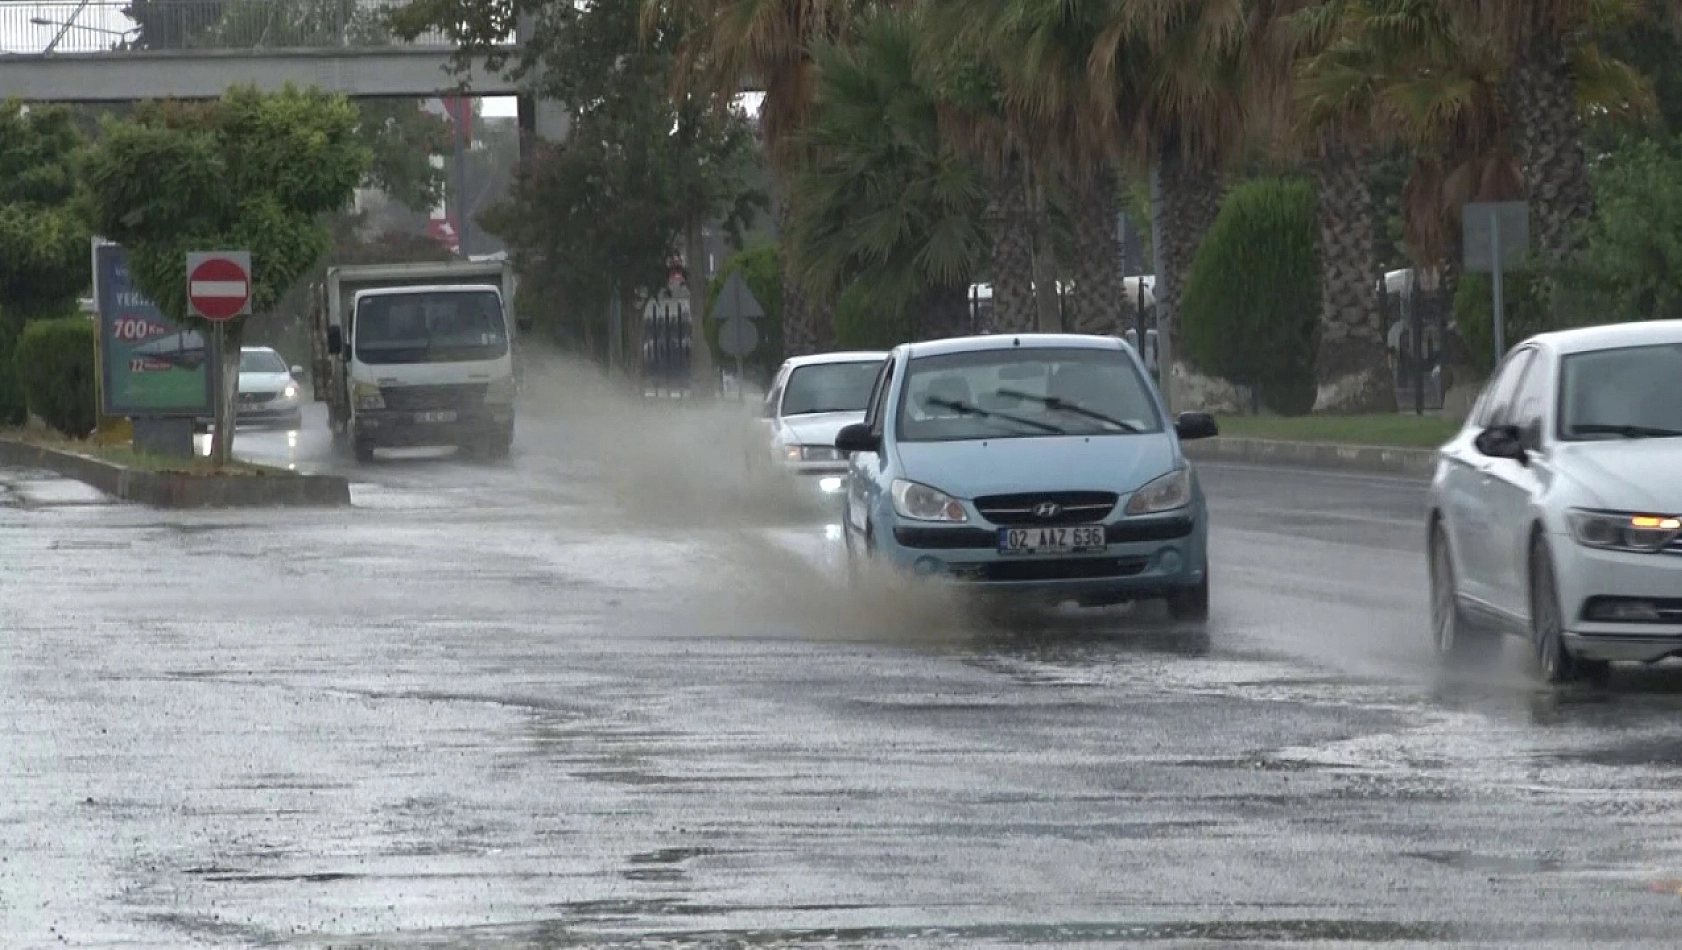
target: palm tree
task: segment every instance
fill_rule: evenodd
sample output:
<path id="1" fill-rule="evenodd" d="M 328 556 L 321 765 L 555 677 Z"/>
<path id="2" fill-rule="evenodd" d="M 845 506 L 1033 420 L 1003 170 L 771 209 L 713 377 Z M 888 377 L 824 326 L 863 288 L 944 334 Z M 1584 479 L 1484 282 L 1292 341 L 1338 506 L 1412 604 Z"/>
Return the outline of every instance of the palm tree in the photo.
<path id="1" fill-rule="evenodd" d="M 1512 105 L 1516 145 L 1530 199 L 1534 239 L 1542 264 L 1552 267 L 1567 263 L 1576 249 L 1576 228 L 1593 216 L 1595 205 L 1583 141 L 1585 124 L 1579 91 L 1586 59 L 1599 57 L 1592 40 L 1596 33 L 1629 24 L 1642 12 L 1640 0 L 1478 0 L 1475 6 L 1481 29 L 1502 40 L 1508 62 L 1506 92 Z"/>
<path id="2" fill-rule="evenodd" d="M 1161 234 L 1154 285 L 1163 381 L 1168 383 L 1173 366 L 1172 342 L 1182 281 L 1220 208 L 1222 171 L 1250 149 L 1258 118 L 1274 115 L 1289 87 L 1290 47 L 1283 14 L 1293 8 L 1290 0 L 1113 0 L 1089 56 L 1089 75 L 1108 100 L 1096 114 L 1127 155 L 1142 156 L 1153 165 L 1153 200 Z"/>
<path id="3" fill-rule="evenodd" d="M 941 134 L 935 84 L 929 71 L 920 68 L 919 29 L 915 15 L 879 11 L 862 19 L 853 44 L 823 43 L 816 48 L 817 83 L 812 112 L 798 142 L 812 157 L 794 179 L 793 225 L 787 236 L 799 277 L 812 292 L 836 297 L 845 292 L 867 312 L 897 325 L 905 335 L 925 338 L 961 334 L 967 322 L 967 287 L 986 254 L 986 180 L 979 166 Z"/>
<path id="4" fill-rule="evenodd" d="M 790 188 L 792 176 L 807 157 L 801 150 L 798 133 L 809 117 L 817 79 L 812 52 L 818 44 L 843 37 L 857 5 L 853 0 L 644 0 L 643 19 L 645 32 L 674 27 L 680 34 L 675 75 L 681 92 L 691 92 L 729 101 L 745 88 L 757 86 L 765 93 L 758 118 L 775 184 L 779 232 L 786 234 L 791 226 Z M 833 334 L 833 307 L 828 300 L 808 300 L 785 248 L 783 259 L 783 331 L 786 350 L 794 356 L 826 348 Z"/>
<path id="5" fill-rule="evenodd" d="M 1321 34 L 1299 70 L 1299 105 L 1306 126 L 1324 132 L 1412 150 L 1414 157 L 1403 195 L 1404 238 L 1415 265 L 1441 287 L 1440 298 L 1452 299 L 1458 269 L 1462 207 L 1468 202 L 1515 200 L 1523 195 L 1526 182 L 1520 157 L 1514 148 L 1516 119 L 1510 105 L 1507 42 L 1450 0 L 1355 0 L 1330 5 L 1310 16 L 1311 31 Z M 1650 108 L 1650 95 L 1626 66 L 1602 55 L 1592 43 L 1582 42 L 1571 52 L 1578 111 L 1640 116 Z"/>
<path id="6" fill-rule="evenodd" d="M 984 329 L 994 332 L 1022 332 L 1034 329 L 1033 281 L 1039 256 L 1034 240 L 1037 213 L 1031 198 L 1030 145 L 1024 117 L 1006 109 L 999 76 L 986 60 L 957 43 L 947 43 L 942 30 L 923 30 L 923 61 L 930 65 L 938 93 L 937 101 L 943 135 L 977 163 L 987 173 L 989 197 L 986 216 L 990 239 L 991 309 Z"/>
<path id="7" fill-rule="evenodd" d="M 1105 102 L 1088 80 L 1087 64 L 1107 6 L 1105 0 L 933 0 L 933 11 L 945 44 L 976 51 L 998 79 L 999 110 L 1007 119 L 1028 177 L 1035 217 L 1043 216 L 1044 196 L 1054 189 L 1071 193 L 1073 249 L 1069 262 L 1073 277 L 1066 330 L 1119 334 L 1123 298 L 1117 237 L 1116 144 L 1093 119 Z M 1045 220 L 1035 220 L 1042 265 L 1051 251 Z M 1034 324 L 1024 316 L 1024 327 Z"/>

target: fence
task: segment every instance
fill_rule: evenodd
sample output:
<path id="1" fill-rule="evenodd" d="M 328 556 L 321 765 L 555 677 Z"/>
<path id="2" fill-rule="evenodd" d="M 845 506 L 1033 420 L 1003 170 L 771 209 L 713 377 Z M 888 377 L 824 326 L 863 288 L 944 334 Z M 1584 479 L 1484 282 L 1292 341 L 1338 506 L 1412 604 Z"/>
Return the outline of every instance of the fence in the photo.
<path id="1" fill-rule="evenodd" d="M 687 299 L 668 294 L 663 294 L 645 304 L 643 349 L 641 366 L 644 394 L 648 396 L 677 397 L 688 393 L 692 383 L 691 353 L 693 328 Z"/>

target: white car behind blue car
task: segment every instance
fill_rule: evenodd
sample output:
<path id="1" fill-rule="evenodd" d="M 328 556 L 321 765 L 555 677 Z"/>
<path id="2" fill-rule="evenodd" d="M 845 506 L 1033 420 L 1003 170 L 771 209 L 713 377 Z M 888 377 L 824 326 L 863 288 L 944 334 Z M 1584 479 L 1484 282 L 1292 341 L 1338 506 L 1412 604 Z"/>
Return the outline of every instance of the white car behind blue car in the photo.
<path id="1" fill-rule="evenodd" d="M 1205 501 L 1195 473 L 1180 449 L 1180 440 L 1213 436 L 1217 427 L 1210 416 L 1188 412 L 1173 423 L 1134 350 L 1119 338 L 1056 334 L 978 336 L 904 345 L 889 353 L 875 379 L 863 420 L 838 432 L 835 445 L 850 458 L 843 530 L 849 558 L 870 558 L 922 577 L 958 583 L 1016 598 L 1094 605 L 1163 598 L 1175 619 L 1200 622 L 1208 617 L 1210 589 Z"/>

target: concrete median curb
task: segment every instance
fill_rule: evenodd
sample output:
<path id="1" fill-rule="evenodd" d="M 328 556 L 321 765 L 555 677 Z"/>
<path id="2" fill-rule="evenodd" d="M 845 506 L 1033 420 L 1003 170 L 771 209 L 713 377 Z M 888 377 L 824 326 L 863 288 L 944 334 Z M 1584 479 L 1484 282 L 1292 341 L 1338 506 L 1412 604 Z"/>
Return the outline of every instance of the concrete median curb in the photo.
<path id="1" fill-rule="evenodd" d="M 348 481 L 342 477 L 288 473 L 271 473 L 231 475 L 154 472 L 136 469 L 84 455 L 31 443 L 20 439 L 0 437 L 0 464 L 48 470 L 86 483 L 118 499 L 165 508 L 348 506 L 351 502 Z"/>
<path id="2" fill-rule="evenodd" d="M 1437 453 L 1435 449 L 1408 448 L 1262 439 L 1219 437 L 1214 439 L 1184 443 L 1185 454 L 1193 460 L 1220 461 L 1250 464 L 1325 469 L 1424 479 L 1430 478 L 1435 468 Z"/>

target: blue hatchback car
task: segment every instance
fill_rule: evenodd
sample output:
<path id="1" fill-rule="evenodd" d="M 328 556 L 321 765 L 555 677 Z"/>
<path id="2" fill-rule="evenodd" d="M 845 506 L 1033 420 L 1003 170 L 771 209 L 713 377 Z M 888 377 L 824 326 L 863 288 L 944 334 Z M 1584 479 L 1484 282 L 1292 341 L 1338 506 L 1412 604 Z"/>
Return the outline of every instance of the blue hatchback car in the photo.
<path id="1" fill-rule="evenodd" d="M 835 446 L 849 457 L 843 532 L 850 558 L 869 557 L 922 577 L 951 581 L 1005 596 L 1096 605 L 1163 598 L 1176 619 L 1203 622 L 1209 613 L 1209 577 L 1205 498 L 1179 441 L 1217 435 L 1216 422 L 1204 413 L 1185 413 L 1170 425 L 1165 407 L 1135 351 L 1119 338 L 1060 334 L 1000 334 L 902 345 L 889 354 L 874 385 L 864 420 L 839 431 Z"/>

